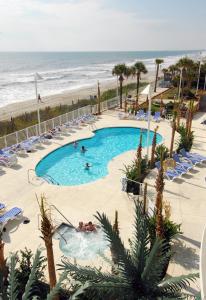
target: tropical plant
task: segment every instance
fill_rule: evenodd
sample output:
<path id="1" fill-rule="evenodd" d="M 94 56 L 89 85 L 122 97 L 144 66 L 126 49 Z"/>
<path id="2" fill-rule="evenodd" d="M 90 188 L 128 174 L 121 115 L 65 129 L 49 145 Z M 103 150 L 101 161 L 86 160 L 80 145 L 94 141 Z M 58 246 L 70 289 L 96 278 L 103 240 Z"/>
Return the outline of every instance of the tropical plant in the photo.
<path id="1" fill-rule="evenodd" d="M 39 289 L 39 283 L 37 279 L 37 274 L 41 273 L 39 268 L 41 264 L 41 251 L 37 250 L 35 255 L 33 261 L 28 278 L 26 282 L 23 290 L 19 290 L 21 284 L 19 274 L 20 276 L 20 271 L 17 266 L 18 264 L 18 257 L 17 253 L 12 254 L 8 263 L 8 274 L 6 283 L 1 281 L 1 285 L 2 289 L 1 288 L 0 295 L 1 299 L 6 300 L 15 300 L 19 299 L 23 300 L 39 299 L 46 300 L 54 300 L 55 297 L 60 290 L 63 282 L 66 278 L 66 272 L 61 275 L 57 284 L 49 293 L 44 296 Z M 19 292 L 22 296 L 19 298 Z"/>
<path id="2" fill-rule="evenodd" d="M 184 57 L 179 60 L 176 65 L 178 68 L 182 68 L 182 82 L 183 80 L 182 88 L 183 92 L 184 90 L 184 86 L 186 85 L 189 90 L 191 88 L 191 84 L 194 79 L 194 77 L 197 72 L 197 64 L 191 59 L 187 57 Z"/>
<path id="3" fill-rule="evenodd" d="M 152 142 L 151 156 L 150 163 L 150 168 L 154 168 L 155 158 L 155 152 L 157 141 L 157 134 L 158 126 L 157 126 L 154 131 L 154 134 Z"/>
<path id="4" fill-rule="evenodd" d="M 0 230 L 0 273 L 1 271 L 3 275 L 5 272 L 6 266 L 6 262 L 4 254 L 4 245 L 5 245 L 2 239 L 3 232 Z"/>
<path id="5" fill-rule="evenodd" d="M 144 63 L 140 62 L 136 62 L 133 66 L 133 72 L 132 72 L 136 77 L 137 82 L 136 83 L 136 103 L 135 105 L 137 110 L 138 102 L 139 94 L 139 90 L 141 75 L 142 73 L 145 74 L 148 72 L 146 66 L 145 67 Z"/>
<path id="6" fill-rule="evenodd" d="M 187 129 L 184 124 L 183 124 L 179 126 L 178 131 L 180 135 L 180 136 L 179 140 L 177 144 L 177 151 L 181 150 L 183 147 L 186 151 L 190 151 L 192 147 L 194 138 L 194 133 L 193 131 L 187 132 Z"/>
<path id="7" fill-rule="evenodd" d="M 159 69 L 160 65 L 165 61 L 162 59 L 157 59 L 155 60 L 156 66 L 156 77 L 155 81 L 154 92 L 156 92 L 157 86 L 158 77 L 159 73 Z"/>
<path id="8" fill-rule="evenodd" d="M 52 222 L 50 211 L 50 209 L 46 207 L 46 199 L 44 195 L 41 195 L 40 202 L 37 197 L 37 200 L 39 205 L 41 220 L 41 225 L 40 229 L 42 234 L 42 238 L 44 241 L 46 247 L 47 257 L 48 268 L 50 287 L 53 288 L 56 284 L 56 275 L 54 259 L 53 246 L 52 237 L 54 233 L 55 229 L 55 227 Z"/>
<path id="9" fill-rule="evenodd" d="M 115 220 L 113 225 L 113 229 L 119 236 L 119 228 L 118 215 L 118 211 L 115 211 Z M 118 262 L 118 258 L 116 257 L 116 253 L 115 249 L 113 249 L 112 245 L 110 248 L 112 260 L 115 266 Z M 112 272 L 115 272 L 115 269 L 112 265 Z"/>
<path id="10" fill-rule="evenodd" d="M 22 295 L 25 289 L 25 287 L 28 281 L 32 269 L 34 257 L 32 251 L 25 248 L 24 250 L 20 250 L 20 252 L 16 254 L 17 265 L 16 272 L 16 277 L 18 284 L 18 291 L 19 291 L 18 295 L 19 299 Z M 43 294 L 46 298 L 46 295 L 49 289 L 48 285 L 44 284 L 43 282 L 45 278 L 44 275 L 44 271 L 46 267 L 46 259 L 45 257 L 40 255 L 36 266 L 35 277 L 34 285 L 38 287 L 39 296 Z"/>
<path id="11" fill-rule="evenodd" d="M 172 157 L 173 150 L 174 144 L 175 135 L 176 127 L 176 116 L 175 114 L 172 122 L 172 130 L 171 139 L 170 148 L 170 152 L 169 156 Z"/>
<path id="12" fill-rule="evenodd" d="M 104 272 L 94 267 L 83 267 L 72 263 L 67 259 L 62 259 L 62 263 L 59 265 L 59 269 L 65 271 L 77 282 L 81 282 L 81 286 L 71 298 L 71 300 L 83 299 L 94 300 L 101 300 L 105 299 L 110 300 L 138 300 L 176 299 L 184 299 L 185 294 L 181 291 L 189 286 L 191 280 L 193 282 L 198 275 L 196 274 L 185 275 L 175 278 L 163 278 L 162 275 L 167 257 L 165 254 L 165 241 L 156 238 L 154 244 L 151 246 L 149 235 L 149 224 L 148 215 L 143 213 L 143 207 L 141 203 L 135 201 L 135 219 L 133 240 L 129 243 L 130 249 L 126 249 L 119 235 L 113 228 L 106 215 L 97 212 L 95 217 L 100 223 L 105 233 L 107 239 L 117 254 L 118 260 L 118 271 L 115 275 L 106 271 Z"/>
<path id="13" fill-rule="evenodd" d="M 155 207 L 156 225 L 156 237 L 163 239 L 165 235 L 163 223 L 162 204 L 163 199 L 164 181 L 163 159 L 163 154 L 161 152 L 160 167 L 158 170 L 155 187 L 156 189 L 156 198 Z"/>
<path id="14" fill-rule="evenodd" d="M 128 74 L 128 69 L 125 64 L 118 64 L 116 65 L 115 65 L 112 71 L 112 75 L 116 75 L 119 81 L 120 89 L 120 95 L 119 93 L 120 99 L 120 107 L 122 110 L 122 96 L 123 86 L 124 76 L 127 76 Z"/>
<path id="15" fill-rule="evenodd" d="M 157 146 L 155 152 L 156 160 L 159 161 L 161 160 L 161 156 L 163 160 L 164 160 L 169 157 L 169 149 L 163 144 L 161 144 Z"/>
<path id="16" fill-rule="evenodd" d="M 171 242 L 174 237 L 178 234 L 182 234 L 181 229 L 181 224 L 177 224 L 166 218 L 163 218 L 164 237 L 165 241 L 171 246 Z M 151 242 L 153 245 L 156 238 L 156 218 L 154 214 L 150 219 L 149 217 L 149 230 Z"/>

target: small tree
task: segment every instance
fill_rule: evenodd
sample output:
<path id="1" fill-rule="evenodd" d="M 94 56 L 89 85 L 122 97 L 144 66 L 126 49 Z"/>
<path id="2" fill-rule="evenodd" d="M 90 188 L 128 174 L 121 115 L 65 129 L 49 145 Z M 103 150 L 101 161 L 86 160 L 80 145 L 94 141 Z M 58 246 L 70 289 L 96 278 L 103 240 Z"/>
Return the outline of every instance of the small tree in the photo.
<path id="1" fill-rule="evenodd" d="M 160 166 L 156 180 L 156 186 L 155 184 L 157 194 L 156 195 L 155 211 L 156 217 L 156 236 L 163 240 L 164 237 L 164 230 L 163 221 L 162 208 L 162 204 L 164 185 L 164 178 L 163 165 L 163 161 L 161 156 L 161 162 Z"/>
<path id="2" fill-rule="evenodd" d="M 155 61 L 157 69 L 156 70 L 156 76 L 155 83 L 154 92 L 156 92 L 157 86 L 158 77 L 159 71 L 159 69 L 160 65 L 165 61 L 162 59 L 156 59 Z"/>
<path id="3" fill-rule="evenodd" d="M 122 110 L 122 102 L 123 86 L 124 76 L 128 76 L 127 75 L 128 70 L 125 64 L 117 64 L 119 65 L 115 65 L 112 71 L 112 74 L 117 76 L 118 80 L 119 80 L 120 90 L 120 95 L 119 93 L 120 99 L 120 107 Z"/>
<path id="4" fill-rule="evenodd" d="M 113 229 L 115 233 L 119 236 L 119 228 L 118 215 L 118 211 L 115 211 L 115 220 L 113 225 Z M 112 260 L 115 266 L 118 262 L 118 259 L 117 254 L 114 248 L 113 246 L 112 248 L 112 244 L 110 248 L 112 259 Z M 115 271 L 113 267 L 112 270 L 113 273 Z"/>
<path id="5" fill-rule="evenodd" d="M 152 169 L 154 167 L 155 159 L 155 152 L 157 141 L 157 131 L 159 127 L 157 126 L 154 131 L 154 134 L 152 142 L 151 158 L 150 163 L 150 168 Z"/>
<path id="6" fill-rule="evenodd" d="M 174 144 L 175 135 L 176 127 L 176 117 L 174 116 L 172 123 L 172 132 L 171 136 L 170 151 L 170 157 L 172 157 L 173 150 Z"/>
<path id="7" fill-rule="evenodd" d="M 44 195 L 41 195 L 40 202 L 39 202 L 37 197 L 37 200 L 39 205 L 41 218 L 41 227 L 40 229 L 42 234 L 42 238 L 44 241 L 46 248 L 47 256 L 48 268 L 50 287 L 53 288 L 56 284 L 56 275 L 54 259 L 53 246 L 52 237 L 54 233 L 55 229 L 55 227 L 52 222 L 51 218 L 50 211 L 46 206 L 46 199 Z"/>

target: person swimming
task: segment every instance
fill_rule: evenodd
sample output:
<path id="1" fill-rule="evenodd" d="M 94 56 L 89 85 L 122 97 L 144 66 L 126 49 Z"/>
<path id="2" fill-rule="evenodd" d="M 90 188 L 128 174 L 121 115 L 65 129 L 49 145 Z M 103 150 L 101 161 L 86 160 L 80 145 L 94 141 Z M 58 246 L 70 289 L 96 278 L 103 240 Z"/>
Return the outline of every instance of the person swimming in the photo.
<path id="1" fill-rule="evenodd" d="M 74 148 L 77 148 L 78 146 L 78 142 L 76 141 L 75 140 L 73 144 Z"/>
<path id="2" fill-rule="evenodd" d="M 86 146 L 82 146 L 81 148 L 81 152 L 84 153 L 88 150 L 84 147 Z"/>
<path id="3" fill-rule="evenodd" d="M 86 163 L 85 166 L 85 170 L 89 170 L 91 166 L 89 163 Z"/>

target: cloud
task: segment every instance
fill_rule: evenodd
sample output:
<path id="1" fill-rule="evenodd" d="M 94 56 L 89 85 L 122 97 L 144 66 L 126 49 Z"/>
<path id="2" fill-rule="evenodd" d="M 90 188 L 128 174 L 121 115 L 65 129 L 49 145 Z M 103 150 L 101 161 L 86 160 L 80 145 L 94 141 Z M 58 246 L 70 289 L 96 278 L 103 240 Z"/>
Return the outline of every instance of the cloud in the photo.
<path id="1" fill-rule="evenodd" d="M 0 27 L 4 33 L 3 43 L 1 43 L 0 50 L 34 50 L 56 51 L 61 50 L 65 51 L 86 50 L 136 50 L 164 48 L 165 42 L 169 42 L 174 47 L 174 42 L 169 41 L 166 36 L 167 29 L 172 29 L 172 22 L 164 19 L 153 18 L 147 19 L 142 17 L 139 12 L 121 10 L 112 8 L 105 4 L 104 0 L 8 0 L 0 4 L 1 17 L 0 20 Z"/>

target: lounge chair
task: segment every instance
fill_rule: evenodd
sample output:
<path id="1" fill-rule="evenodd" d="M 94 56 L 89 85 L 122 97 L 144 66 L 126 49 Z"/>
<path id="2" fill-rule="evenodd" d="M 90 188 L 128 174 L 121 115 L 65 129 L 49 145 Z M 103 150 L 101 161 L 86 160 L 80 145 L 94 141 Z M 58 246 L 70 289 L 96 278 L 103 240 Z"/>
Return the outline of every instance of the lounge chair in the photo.
<path id="1" fill-rule="evenodd" d="M 173 158 L 177 165 L 179 165 L 184 169 L 187 171 L 188 171 L 193 168 L 193 164 L 187 161 L 184 161 L 184 159 L 180 159 L 182 158 L 177 154 L 173 154 Z"/>
<path id="2" fill-rule="evenodd" d="M 159 111 L 157 113 L 156 111 L 153 117 L 153 120 L 156 122 L 160 122 L 161 120 L 161 115 Z"/>
<path id="3" fill-rule="evenodd" d="M 136 115 L 135 118 L 137 120 L 143 120 L 145 115 L 144 110 L 139 110 Z"/>
<path id="4" fill-rule="evenodd" d="M 181 149 L 180 152 L 182 156 L 183 157 L 187 160 L 189 161 L 194 165 L 202 163 L 202 162 L 205 160 L 199 157 L 194 156 L 185 151 L 185 149 Z"/>
<path id="5" fill-rule="evenodd" d="M 13 208 L 1 215 L 0 216 L 0 225 L 4 224 L 5 223 L 9 220 L 13 220 L 14 219 L 20 215 L 22 214 L 22 209 L 18 208 L 19 207 L 15 207 Z"/>
<path id="6" fill-rule="evenodd" d="M 0 156 L 1 158 L 5 158 L 9 161 L 10 165 L 16 165 L 18 162 L 18 160 L 15 153 L 13 152 L 11 153 L 10 151 L 3 149 L 1 149 L 0 152 Z"/>
<path id="7" fill-rule="evenodd" d="M 2 203 L 0 203 L 0 210 L 1 210 L 5 209 L 5 205 Z"/>
<path id="8" fill-rule="evenodd" d="M 165 171 L 164 170 L 164 174 L 166 178 L 170 181 L 172 181 L 177 178 L 181 176 L 175 169 L 169 169 Z M 157 168 L 158 170 L 160 167 L 160 162 L 156 162 L 155 165 Z"/>
<path id="9" fill-rule="evenodd" d="M 193 157 L 198 158 L 202 160 L 202 162 L 206 161 L 206 156 L 201 155 L 197 153 L 195 153 L 191 152 L 193 153 L 185 151 L 186 155 Z M 183 150 L 185 150 L 184 148 Z"/>
<path id="10" fill-rule="evenodd" d="M 3 156 L 0 156 L 0 164 L 7 167 L 13 167 L 11 166 L 16 165 L 16 161 L 14 162 L 10 161 L 7 157 Z"/>

